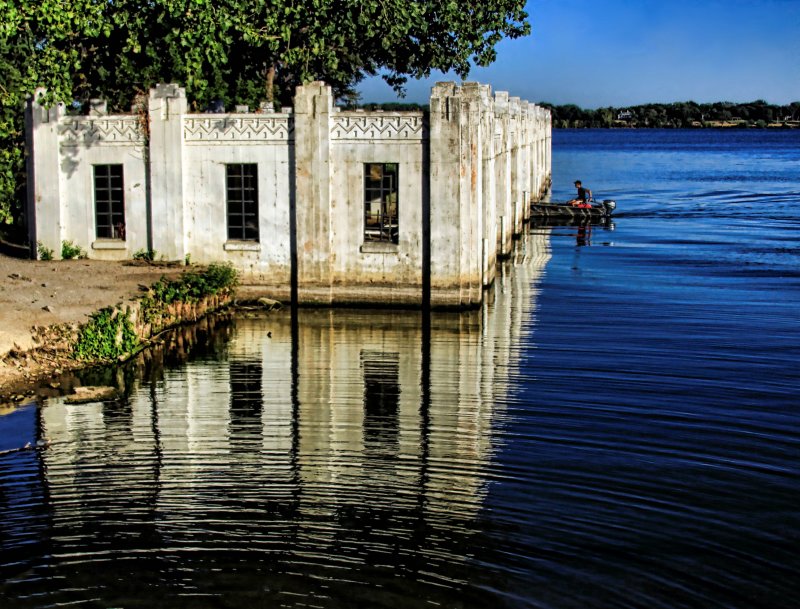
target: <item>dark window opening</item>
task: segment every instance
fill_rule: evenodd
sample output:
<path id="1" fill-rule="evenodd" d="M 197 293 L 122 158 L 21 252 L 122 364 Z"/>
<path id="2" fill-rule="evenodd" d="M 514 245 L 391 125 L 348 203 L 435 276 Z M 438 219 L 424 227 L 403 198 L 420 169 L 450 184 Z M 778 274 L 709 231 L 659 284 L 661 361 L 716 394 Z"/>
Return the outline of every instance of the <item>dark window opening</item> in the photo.
<path id="1" fill-rule="evenodd" d="M 262 442 L 262 414 L 264 397 L 262 385 L 263 371 L 261 362 L 255 361 L 249 361 L 239 362 L 229 362 L 230 382 L 230 433 L 231 441 L 235 443 Z"/>
<path id="2" fill-rule="evenodd" d="M 394 163 L 365 163 L 364 184 L 365 216 L 364 221 L 364 241 L 378 241 L 398 244 L 399 235 L 398 224 L 398 164 Z"/>
<path id="3" fill-rule="evenodd" d="M 112 165 L 94 165 L 94 174 L 95 213 L 96 233 L 96 238 L 125 240 L 125 224 L 124 201 L 123 167 L 120 163 Z"/>
<path id="4" fill-rule="evenodd" d="M 367 448 L 390 453 L 396 450 L 399 440 L 399 409 L 400 399 L 399 364 L 400 360 L 399 353 L 364 350 L 361 353 L 361 362 L 364 378 L 364 439 Z"/>
<path id="5" fill-rule="evenodd" d="M 259 241 L 257 170 L 257 164 L 227 164 L 226 168 L 228 240 Z"/>

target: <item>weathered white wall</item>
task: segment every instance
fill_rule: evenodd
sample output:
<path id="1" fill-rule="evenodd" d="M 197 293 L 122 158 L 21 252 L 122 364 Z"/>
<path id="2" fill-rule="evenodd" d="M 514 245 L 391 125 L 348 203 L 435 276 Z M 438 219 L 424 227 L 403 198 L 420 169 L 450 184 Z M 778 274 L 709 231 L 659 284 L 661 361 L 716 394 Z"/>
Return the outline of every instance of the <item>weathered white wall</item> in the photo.
<path id="1" fill-rule="evenodd" d="M 495 126 L 495 194 L 498 252 L 500 256 L 508 256 L 512 248 L 512 240 L 514 232 L 514 209 L 511 188 L 511 157 L 510 114 L 509 97 L 507 92 L 496 92 L 494 98 Z"/>
<path id="2" fill-rule="evenodd" d="M 146 124 L 138 114 L 107 116 L 103 102 L 94 103 L 91 116 L 65 116 L 63 104 L 47 109 L 33 98 L 28 114 L 30 236 L 33 243 L 40 242 L 60 255 L 62 241 L 69 240 L 84 248 L 92 258 L 124 259 L 150 247 L 165 259 L 232 263 L 241 271 L 244 283 L 260 286 L 266 294 L 287 299 L 294 268 L 298 301 L 308 304 L 358 303 L 421 305 L 427 271 L 432 306 L 464 308 L 479 305 L 497 273 L 497 258 L 510 254 L 513 236 L 521 232 L 531 201 L 539 198 L 548 185 L 550 172 L 550 112 L 477 83 L 438 83 L 432 91 L 430 113 L 338 111 L 330 87 L 318 81 L 298 88 L 294 108 L 279 112 L 220 114 L 188 114 L 184 90 L 176 85 L 159 85 L 150 92 Z M 398 163 L 399 243 L 364 242 L 364 168 L 366 163 Z M 254 163 L 258 166 L 259 242 L 227 239 L 226 164 Z M 122 164 L 124 168 L 126 239 L 96 239 L 93 171 L 94 164 Z"/>
<path id="3" fill-rule="evenodd" d="M 290 277 L 291 251 L 290 246 L 290 210 L 293 188 L 292 154 L 294 144 L 289 113 L 186 115 L 183 122 L 184 160 L 184 178 L 183 189 L 187 253 L 193 262 L 206 263 L 224 261 L 232 263 L 243 272 L 243 281 L 275 286 L 288 284 Z M 259 206 L 259 242 L 228 240 L 226 193 L 226 163 L 253 163 L 257 165 Z"/>
<path id="4" fill-rule="evenodd" d="M 295 100 L 296 166 L 295 179 L 297 238 L 298 294 L 301 301 L 321 304 L 342 303 L 374 303 L 408 305 L 422 305 L 422 257 L 423 197 L 427 182 L 424 172 L 424 142 L 426 134 L 423 113 L 339 112 L 334 106 L 330 87 L 318 82 L 299 88 Z M 398 211 L 399 243 L 364 242 L 364 165 L 371 162 L 398 163 Z"/>
<path id="5" fill-rule="evenodd" d="M 27 217 L 30 242 L 35 253 L 37 243 L 54 251 L 60 256 L 62 233 L 62 209 L 61 192 L 62 172 L 60 166 L 60 154 L 58 138 L 58 124 L 60 117 L 64 115 L 64 104 L 60 103 L 49 108 L 44 107 L 40 101 L 46 90 L 39 88 L 28 102 L 26 116 L 27 174 L 28 183 L 27 194 Z"/>
<path id="6" fill-rule="evenodd" d="M 130 259 L 136 251 L 147 249 L 147 212 L 145 152 L 137 117 L 128 115 L 110 115 L 85 119 L 81 117 L 66 117 L 61 119 L 59 130 L 62 190 L 62 239 L 72 241 L 86 250 L 90 258 L 101 259 Z M 125 211 L 125 239 L 96 239 L 93 165 L 122 164 Z"/>
<path id="7" fill-rule="evenodd" d="M 184 149 L 182 138 L 183 116 L 188 108 L 184 90 L 173 84 L 160 84 L 149 92 L 149 160 L 151 191 L 150 198 L 152 225 L 151 241 L 153 249 L 169 260 L 183 260 L 188 250 L 185 227 L 185 208 L 183 195 Z"/>
<path id="8" fill-rule="evenodd" d="M 481 92 L 473 87 L 466 93 L 453 83 L 439 83 L 434 87 L 430 104 L 430 232 L 431 258 L 430 263 L 431 305 L 447 307 L 471 307 L 481 302 L 483 286 L 482 226 L 483 214 L 480 131 Z"/>
<path id="9" fill-rule="evenodd" d="M 66 116 L 63 103 L 46 110 L 33 99 L 28 113 L 33 137 L 29 144 L 30 150 L 29 170 L 33 170 L 31 207 L 34 220 L 31 224 L 31 241 L 52 249 L 55 257 L 60 258 L 63 241 L 70 241 L 84 249 L 89 257 L 99 259 L 129 259 L 136 251 L 147 247 L 146 173 L 144 140 L 138 115 L 105 115 L 105 104 L 97 104 L 91 116 Z M 93 165 L 123 164 L 126 236 L 124 240 L 96 238 Z"/>
<path id="10" fill-rule="evenodd" d="M 427 178 L 424 172 L 423 153 L 424 118 L 422 113 L 382 113 L 342 112 L 332 115 L 331 136 L 331 210 L 332 214 L 331 249 L 332 281 L 335 292 L 341 292 L 341 286 L 346 286 L 347 296 L 334 294 L 335 299 L 362 302 L 374 301 L 377 295 L 383 301 L 421 305 L 422 265 L 423 188 Z M 398 243 L 364 242 L 364 167 L 366 163 L 398 163 Z"/>

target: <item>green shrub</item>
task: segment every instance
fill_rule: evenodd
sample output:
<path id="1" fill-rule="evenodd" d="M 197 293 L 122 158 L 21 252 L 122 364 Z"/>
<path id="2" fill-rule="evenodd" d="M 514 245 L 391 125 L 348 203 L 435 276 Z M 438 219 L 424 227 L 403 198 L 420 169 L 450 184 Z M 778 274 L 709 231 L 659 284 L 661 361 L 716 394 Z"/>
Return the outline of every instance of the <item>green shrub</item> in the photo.
<path id="1" fill-rule="evenodd" d="M 151 286 L 149 295 L 141 300 L 142 319 L 146 323 L 150 323 L 156 320 L 166 306 L 179 302 L 196 302 L 205 297 L 212 296 L 236 286 L 238 282 L 238 273 L 230 264 L 211 263 L 204 271 L 189 271 L 173 279 L 163 277 L 157 282 Z"/>
<path id="2" fill-rule="evenodd" d="M 194 302 L 204 297 L 218 294 L 222 290 L 234 287 L 239 279 L 236 270 L 229 264 L 221 264 L 213 263 L 204 271 L 192 271 L 185 273 L 174 279 L 163 277 L 151 287 L 153 299 L 157 302 L 170 305 L 174 302 Z"/>
<path id="3" fill-rule="evenodd" d="M 132 256 L 133 260 L 138 260 L 147 261 L 151 262 L 155 260 L 157 255 L 157 251 L 152 249 L 140 249 L 135 252 Z"/>
<path id="4" fill-rule="evenodd" d="M 76 359 L 87 360 L 112 360 L 133 352 L 139 344 L 139 339 L 134 330 L 130 315 L 130 310 L 126 309 L 124 313 L 108 307 L 93 314 L 89 322 L 80 329 L 78 338 L 73 354 Z"/>
<path id="5" fill-rule="evenodd" d="M 53 250 L 44 246 L 41 242 L 37 242 L 37 251 L 39 260 L 49 261 L 53 260 L 54 252 Z"/>
<path id="6" fill-rule="evenodd" d="M 75 245 L 72 241 L 67 240 L 62 242 L 62 258 L 66 260 L 76 258 L 80 259 L 87 258 L 86 252 L 79 246 Z"/>
<path id="7" fill-rule="evenodd" d="M 207 287 L 210 291 L 210 294 L 215 294 L 222 290 L 235 287 L 238 283 L 238 274 L 235 268 L 229 263 L 212 263 L 207 268 L 204 274 Z"/>
<path id="8" fill-rule="evenodd" d="M 204 297 L 215 295 L 232 288 L 237 284 L 237 271 L 229 264 L 211 264 L 205 270 L 187 272 L 174 279 L 163 277 L 150 288 L 149 294 L 140 300 L 140 321 L 146 323 L 159 323 L 166 310 L 167 306 L 176 302 L 195 302 Z M 131 320 L 129 307 L 123 312 L 110 307 L 101 310 L 91 316 L 91 320 L 80 329 L 73 355 L 76 359 L 92 361 L 110 361 L 135 351 L 140 342 Z"/>

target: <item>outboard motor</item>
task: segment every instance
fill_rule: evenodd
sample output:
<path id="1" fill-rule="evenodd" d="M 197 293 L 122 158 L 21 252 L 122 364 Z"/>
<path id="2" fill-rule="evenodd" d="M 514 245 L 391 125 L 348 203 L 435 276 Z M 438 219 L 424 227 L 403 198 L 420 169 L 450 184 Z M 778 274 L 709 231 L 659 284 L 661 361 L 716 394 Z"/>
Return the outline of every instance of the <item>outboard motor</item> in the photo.
<path id="1" fill-rule="evenodd" d="M 610 215 L 614 210 L 616 207 L 616 202 L 613 200 L 603 200 L 602 205 L 606 211 L 606 213 Z"/>

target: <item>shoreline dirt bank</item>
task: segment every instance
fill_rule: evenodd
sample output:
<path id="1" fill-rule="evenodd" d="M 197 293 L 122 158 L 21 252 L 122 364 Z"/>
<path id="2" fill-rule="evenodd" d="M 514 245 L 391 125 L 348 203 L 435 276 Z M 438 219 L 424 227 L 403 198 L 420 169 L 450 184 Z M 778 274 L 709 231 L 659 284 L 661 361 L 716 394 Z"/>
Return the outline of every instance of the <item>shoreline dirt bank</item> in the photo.
<path id="1" fill-rule="evenodd" d="M 41 261 L 18 259 L 0 255 L 0 399 L 21 397 L 30 392 L 35 384 L 66 371 L 85 367 L 87 363 L 71 359 L 68 352 L 57 352 L 53 349 L 42 348 L 42 344 L 53 343 L 66 328 L 87 322 L 92 314 L 107 307 L 134 304 L 147 288 L 164 276 L 174 279 L 184 271 L 185 267 L 87 260 Z"/>

